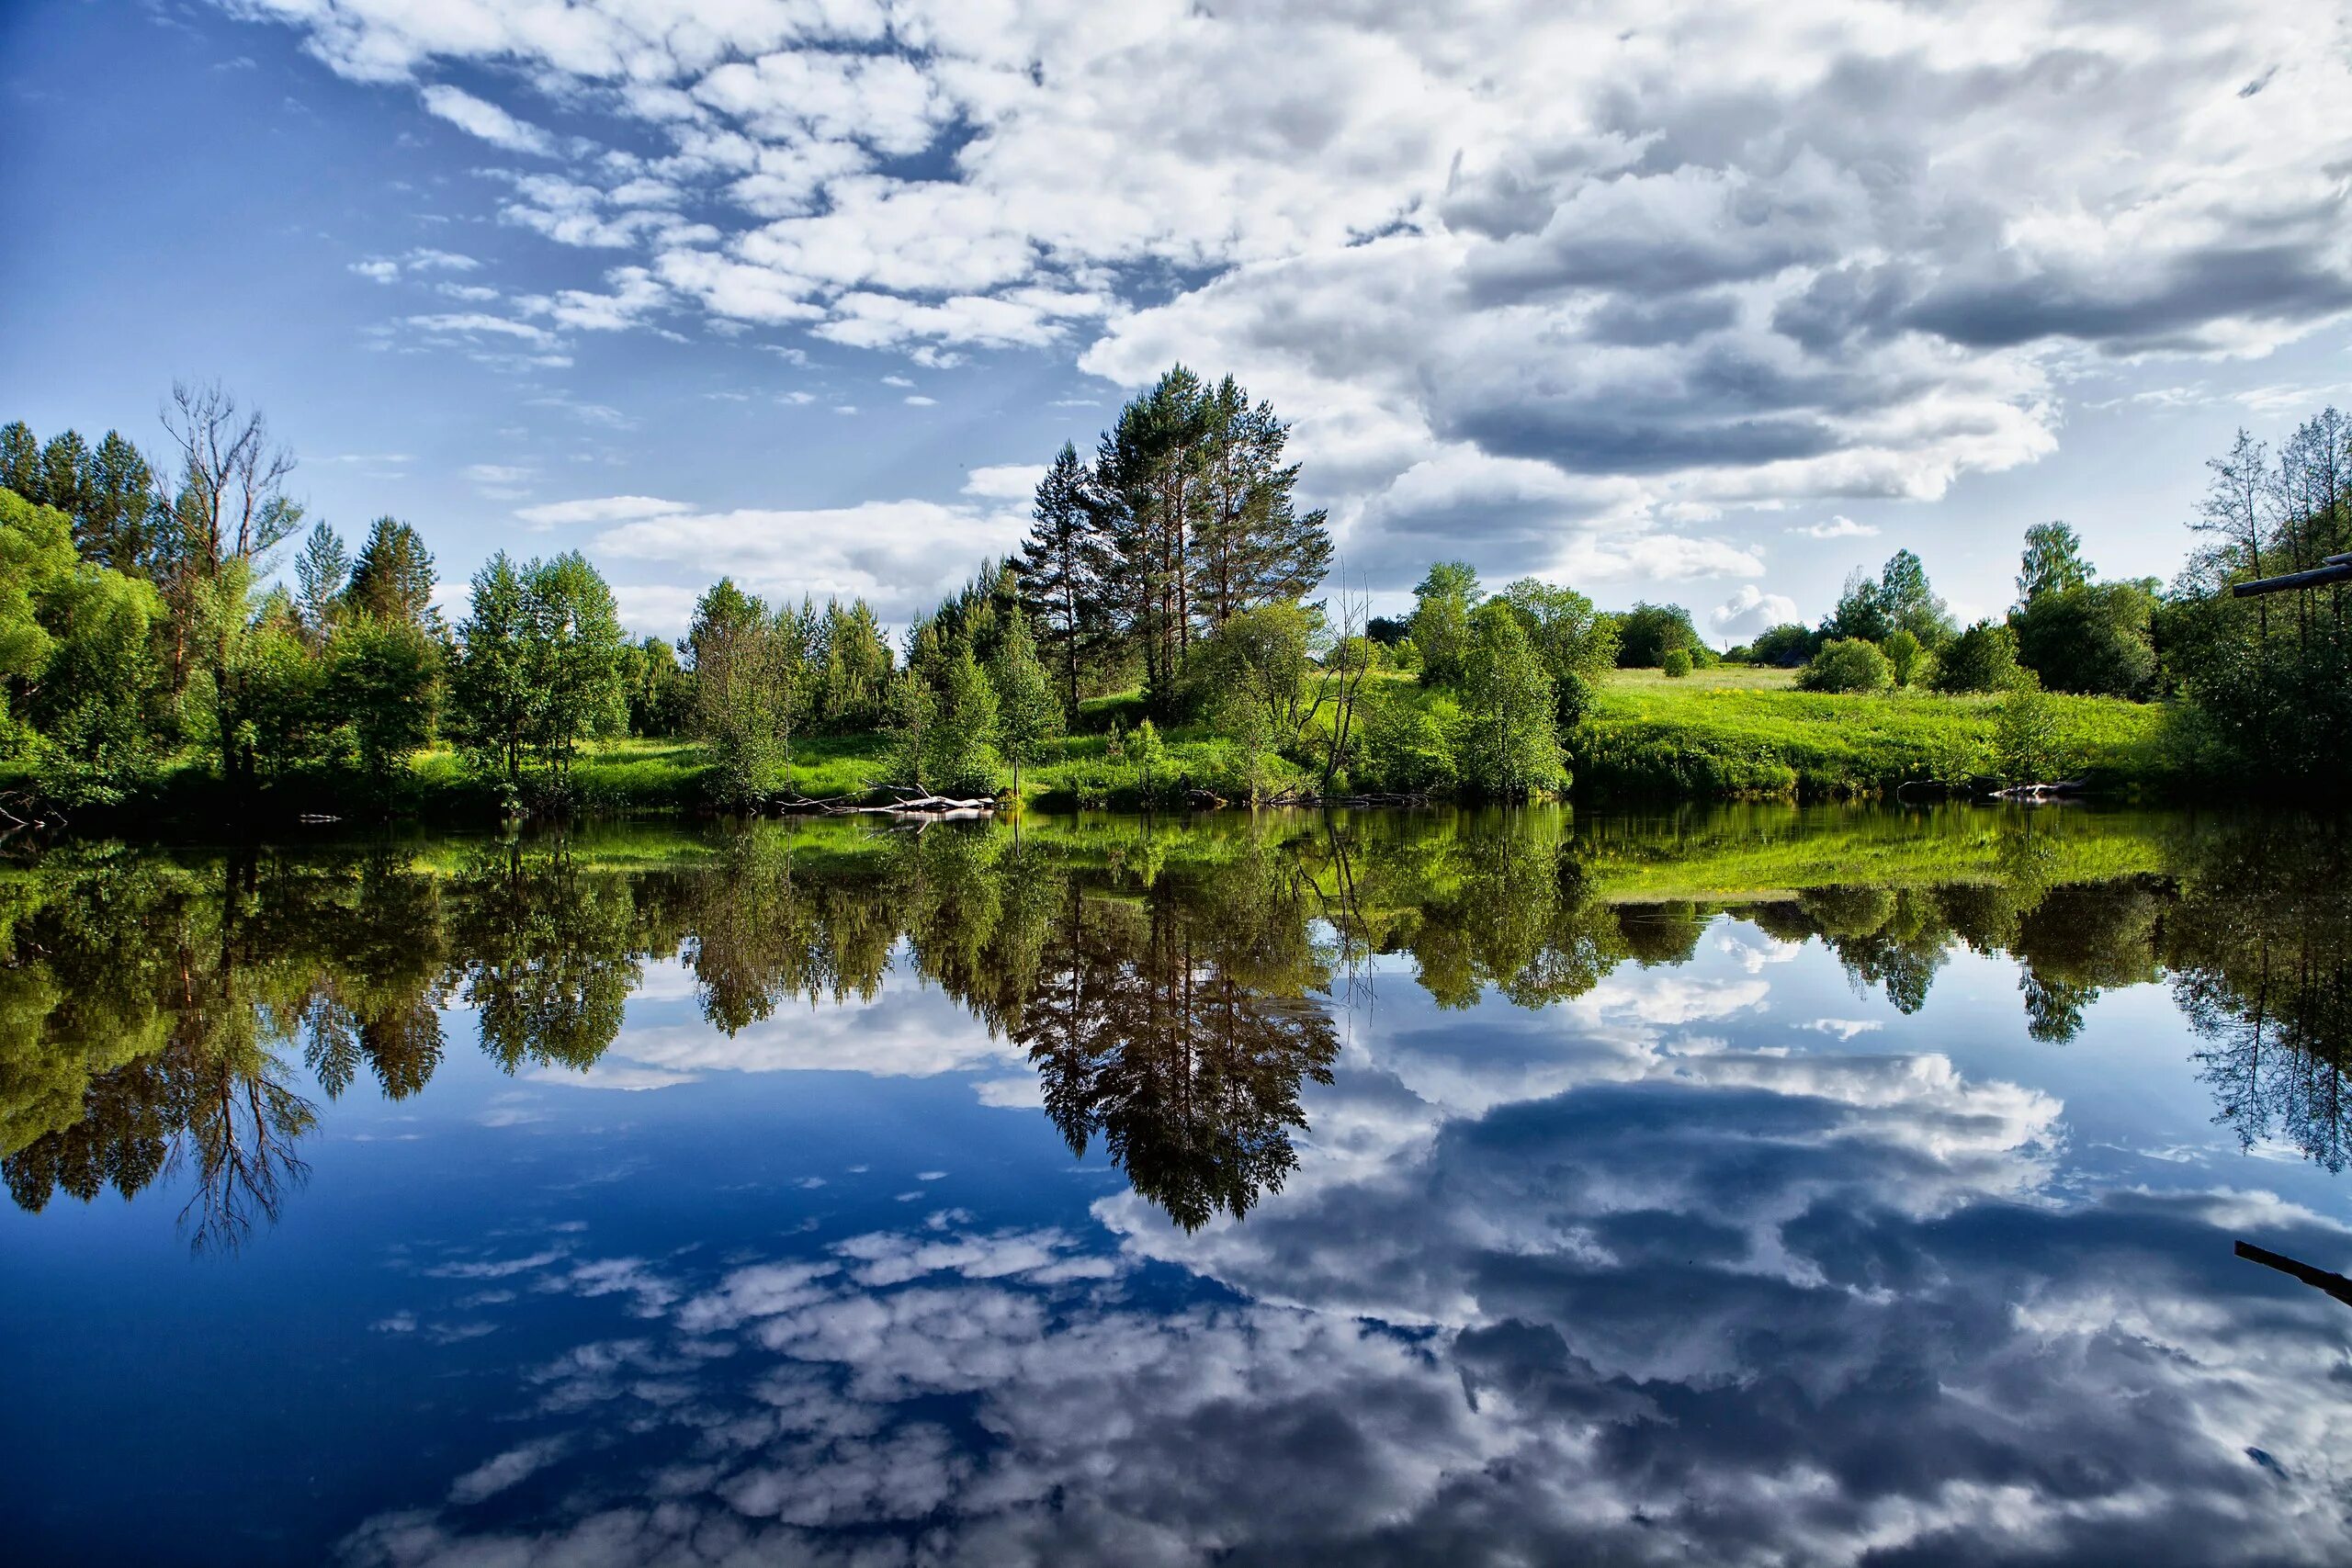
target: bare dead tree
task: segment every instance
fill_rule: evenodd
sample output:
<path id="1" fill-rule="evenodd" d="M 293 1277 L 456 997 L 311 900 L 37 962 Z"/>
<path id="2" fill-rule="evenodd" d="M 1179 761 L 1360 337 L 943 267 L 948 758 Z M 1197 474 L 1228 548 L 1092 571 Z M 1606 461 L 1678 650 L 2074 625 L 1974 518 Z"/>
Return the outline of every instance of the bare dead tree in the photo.
<path id="1" fill-rule="evenodd" d="M 289 449 L 270 443 L 265 416 L 259 409 L 245 409 L 217 381 L 197 384 L 175 381 L 160 416 L 182 459 L 180 510 L 190 566 L 209 579 L 231 563 L 248 561 L 284 539 L 300 513 L 284 495 L 284 482 L 296 465 Z"/>

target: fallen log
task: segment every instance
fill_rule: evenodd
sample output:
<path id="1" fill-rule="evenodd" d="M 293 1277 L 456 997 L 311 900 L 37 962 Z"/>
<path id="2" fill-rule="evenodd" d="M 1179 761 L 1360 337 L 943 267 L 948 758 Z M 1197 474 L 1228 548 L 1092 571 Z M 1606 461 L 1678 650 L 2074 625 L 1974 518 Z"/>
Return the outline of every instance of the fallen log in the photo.
<path id="1" fill-rule="evenodd" d="M 2086 785 L 2079 780 L 2016 784 L 1993 791 L 1986 798 L 2024 801 L 2046 800 L 2080 795 L 2086 792 Z"/>

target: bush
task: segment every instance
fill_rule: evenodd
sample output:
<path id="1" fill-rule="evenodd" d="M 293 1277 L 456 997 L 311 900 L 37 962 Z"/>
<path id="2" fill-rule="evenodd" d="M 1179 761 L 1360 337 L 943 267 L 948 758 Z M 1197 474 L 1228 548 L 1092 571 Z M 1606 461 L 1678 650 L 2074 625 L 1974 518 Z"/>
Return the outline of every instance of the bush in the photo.
<path id="1" fill-rule="evenodd" d="M 1402 695 L 1366 693 L 1352 774 L 1359 787 L 1376 792 L 1403 793 L 1438 792 L 1453 788 L 1458 781 L 1457 766 L 1444 718 Z"/>
<path id="2" fill-rule="evenodd" d="M 1876 645 L 1860 638 L 1836 638 L 1828 641 L 1804 669 L 1797 681 L 1799 690 L 1824 693 L 1871 693 L 1887 689 L 1894 678 L 1893 666 Z"/>
<path id="3" fill-rule="evenodd" d="M 1673 648 L 1665 652 L 1661 664 L 1662 674 L 1668 678 L 1685 678 L 1691 672 L 1692 661 L 1689 650 L 1682 648 Z"/>
<path id="4" fill-rule="evenodd" d="M 2007 687 L 2018 672 L 2016 636 L 2006 624 L 1982 618 L 1962 632 L 1938 657 L 1931 682 L 1934 690 L 1950 694 L 1999 691 Z"/>

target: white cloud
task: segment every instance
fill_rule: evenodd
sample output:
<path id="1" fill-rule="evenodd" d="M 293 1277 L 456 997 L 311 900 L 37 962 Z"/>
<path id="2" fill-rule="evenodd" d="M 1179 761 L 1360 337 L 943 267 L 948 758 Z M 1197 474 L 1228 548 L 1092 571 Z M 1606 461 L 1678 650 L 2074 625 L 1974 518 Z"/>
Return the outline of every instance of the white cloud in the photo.
<path id="1" fill-rule="evenodd" d="M 509 152 L 551 156 L 558 151 L 554 139 L 540 128 L 517 118 L 498 106 L 451 85 L 435 84 L 424 87 L 419 95 L 427 111 L 481 139 Z"/>
<path id="2" fill-rule="evenodd" d="M 962 489 L 965 494 L 989 500 L 1028 503 L 1047 471 L 1046 465 L 1006 464 L 979 467 L 970 471 Z"/>
<path id="3" fill-rule="evenodd" d="M 1785 530 L 1790 534 L 1822 540 L 1876 536 L 1880 531 L 1877 526 L 1861 523 L 1839 513 L 1824 522 L 1791 526 Z"/>
<path id="4" fill-rule="evenodd" d="M 1798 617 L 1797 604 L 1785 595 L 1764 592 L 1752 584 L 1743 584 L 1730 598 L 1709 613 L 1709 623 L 1718 636 L 1736 640 L 1747 640 L 1770 626 L 1795 621 Z"/>
<path id="5" fill-rule="evenodd" d="M 513 174 L 502 218 L 561 243 L 627 252 L 632 277 L 607 294 L 548 294 L 529 313 L 564 330 L 623 330 L 670 308 L 939 366 L 987 349 L 1059 353 L 1121 387 L 1136 387 L 1174 359 L 1235 374 L 1293 418 L 1313 501 L 1330 505 L 1351 564 L 1396 581 L 1438 549 L 1458 547 L 1492 571 L 1551 569 L 1631 579 L 1755 575 L 1758 558 L 1725 521 L 1745 511 L 1939 498 L 1963 476 L 2017 468 L 2055 449 L 2064 385 L 2084 363 L 2258 355 L 2352 312 L 2352 196 L 2334 172 L 2352 152 L 2352 98 L 2335 89 L 2339 8 L 2325 0 L 2183 0 L 2162 7 L 2020 8 L 2004 0 L 1920 6 L 1498 1 L 1435 28 L 1399 7 L 1196 6 L 1155 0 L 1080 18 L 1062 6 L 587 1 L 558 7 L 237 0 L 240 13 L 283 18 L 328 65 L 354 80 L 416 84 L 429 111 L 509 152 L 565 159 L 555 172 Z M 488 66 L 615 129 L 602 152 L 576 145 L 435 75 Z"/>
<path id="6" fill-rule="evenodd" d="M 605 524 L 687 513 L 695 510 L 686 503 L 640 495 L 618 495 L 548 503 L 517 510 L 516 517 L 537 528 L 577 524 Z"/>

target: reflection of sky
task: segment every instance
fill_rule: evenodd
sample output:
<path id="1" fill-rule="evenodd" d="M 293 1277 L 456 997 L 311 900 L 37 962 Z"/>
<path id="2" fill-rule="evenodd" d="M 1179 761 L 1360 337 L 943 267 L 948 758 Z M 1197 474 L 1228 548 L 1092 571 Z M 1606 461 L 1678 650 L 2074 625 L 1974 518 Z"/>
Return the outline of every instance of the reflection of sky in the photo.
<path id="1" fill-rule="evenodd" d="M 0 1331 L 51 1369 L 6 1401 L 7 1502 L 38 1553 L 92 1542 L 164 1561 L 314 1561 L 327 1541 L 365 1563 L 1099 1561 L 2088 1562 L 2346 1561 L 2346 1331 L 2344 1308 L 2229 1254 L 2237 1235 L 2335 1268 L 2349 1258 L 2340 1193 L 2311 1167 L 2239 1155 L 2187 1058 L 2193 1046 L 2160 987 L 2109 993 L 2065 1046 L 2025 1038 L 2013 963 L 1954 953 L 1916 1015 L 1849 986 L 1830 953 L 1719 919 L 1687 965 L 1620 968 L 1587 997 L 1544 1010 L 1439 1010 L 1390 960 L 1355 989 L 1333 1084 L 1307 1088 L 1300 1168 L 1246 1221 L 1178 1232 L 1091 1155 L 1080 1164 L 1014 1086 L 1028 1069 L 944 995 L 897 980 L 874 1005 L 783 1010 L 730 1043 L 705 1027 L 684 976 L 657 964 L 589 1085 L 551 1071 L 511 1078 L 457 1047 L 425 1094 L 394 1106 L 356 1092 L 326 1111 L 309 1187 L 237 1259 L 187 1260 L 171 1235 L 172 1195 L 0 1216 Z"/>

